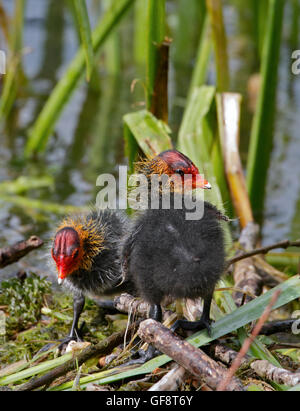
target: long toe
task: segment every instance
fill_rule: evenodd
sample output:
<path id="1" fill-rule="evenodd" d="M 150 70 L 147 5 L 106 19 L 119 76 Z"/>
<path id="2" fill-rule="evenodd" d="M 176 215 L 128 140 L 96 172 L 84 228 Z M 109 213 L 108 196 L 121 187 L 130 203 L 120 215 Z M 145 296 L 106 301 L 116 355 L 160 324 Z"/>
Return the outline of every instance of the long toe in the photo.
<path id="1" fill-rule="evenodd" d="M 192 331 L 199 331 L 205 328 L 206 328 L 210 337 L 211 337 L 211 321 L 209 320 L 200 319 L 199 321 L 191 321 L 183 320 L 179 319 L 181 320 L 177 320 L 171 328 L 171 331 L 176 332 L 177 328 L 182 328 L 183 330 Z"/>
<path id="2" fill-rule="evenodd" d="M 58 353 L 61 354 L 67 347 L 70 341 L 83 341 L 79 338 L 77 338 L 73 336 L 69 336 L 62 339 L 58 340 L 52 343 L 49 343 L 44 346 L 40 349 L 36 355 L 46 352 L 49 350 L 54 348 L 57 347 Z"/>
<path id="3" fill-rule="evenodd" d="M 177 329 L 181 327 L 180 322 L 181 324 L 181 320 L 176 320 L 174 324 L 171 326 L 170 330 L 174 333 L 175 333 Z"/>
<path id="4" fill-rule="evenodd" d="M 131 365 L 139 364 L 143 364 L 150 360 L 156 356 L 160 354 L 160 352 L 150 345 L 146 351 L 145 351 L 141 349 L 134 353 L 134 357 L 138 356 L 138 358 L 136 358 L 129 360 L 126 364 L 125 362 L 124 366 Z"/>
<path id="5" fill-rule="evenodd" d="M 57 342 L 49 343 L 47 344 L 40 349 L 35 355 L 36 356 L 40 354 L 45 353 L 50 350 L 54 348 L 54 347 L 58 347 L 59 341 L 55 341 Z"/>
<path id="6" fill-rule="evenodd" d="M 61 340 L 60 341 L 60 345 L 59 343 L 58 350 L 59 354 L 60 354 L 67 348 L 68 344 L 72 341 L 79 342 L 83 342 L 83 340 L 81 338 L 73 336 L 69 336 L 65 338 Z"/>

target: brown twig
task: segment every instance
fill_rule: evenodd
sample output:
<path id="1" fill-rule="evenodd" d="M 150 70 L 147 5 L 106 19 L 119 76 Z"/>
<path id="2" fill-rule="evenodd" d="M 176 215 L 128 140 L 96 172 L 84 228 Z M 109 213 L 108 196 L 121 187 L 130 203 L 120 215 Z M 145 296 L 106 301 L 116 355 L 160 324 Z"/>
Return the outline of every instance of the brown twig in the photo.
<path id="1" fill-rule="evenodd" d="M 39 237 L 35 236 L 31 236 L 28 240 L 19 242 L 11 246 L 0 249 L 0 268 L 4 268 L 4 267 L 17 261 L 31 251 L 40 247 L 43 245 L 43 241 Z"/>
<path id="2" fill-rule="evenodd" d="M 300 247 L 300 240 L 294 241 L 284 240 L 277 243 L 271 244 L 271 245 L 255 249 L 245 253 L 236 256 L 227 261 L 227 268 L 232 264 L 233 264 L 243 259 L 247 258 L 252 257 L 259 254 L 265 254 L 274 249 L 279 248 L 283 248 L 285 249 L 289 247 Z"/>
<path id="3" fill-rule="evenodd" d="M 150 304 L 146 302 L 127 293 L 122 293 L 114 298 L 114 305 L 117 310 L 121 312 L 127 313 L 131 313 L 138 317 L 147 318 L 150 308 Z M 172 312 L 168 310 L 163 310 L 163 321 L 164 321 L 171 316 Z M 163 305 L 168 305 L 165 303 L 169 303 L 169 300 L 166 300 Z"/>
<path id="4" fill-rule="evenodd" d="M 259 333 L 262 327 L 267 320 L 271 312 L 273 306 L 277 300 L 279 296 L 281 291 L 277 289 L 273 294 L 271 299 L 268 305 L 264 311 L 250 335 L 244 342 L 237 356 L 233 362 L 226 376 L 217 387 L 217 391 L 225 391 L 227 387 L 234 375 L 237 370 L 240 366 L 242 360 L 248 351 L 251 345 Z"/>

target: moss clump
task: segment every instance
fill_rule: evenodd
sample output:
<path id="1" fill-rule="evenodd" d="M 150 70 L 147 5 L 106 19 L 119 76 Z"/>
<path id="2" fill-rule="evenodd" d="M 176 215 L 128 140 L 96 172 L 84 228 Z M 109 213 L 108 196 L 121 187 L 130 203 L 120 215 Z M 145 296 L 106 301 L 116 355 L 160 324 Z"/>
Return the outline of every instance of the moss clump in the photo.
<path id="1" fill-rule="evenodd" d="M 23 330 L 36 323 L 41 317 L 41 309 L 44 304 L 44 299 L 45 295 L 51 292 L 51 283 L 45 279 L 41 278 L 34 274 L 32 274 L 23 280 L 15 278 L 2 282 L 0 286 L 0 305 L 7 306 L 7 310 L 8 316 L 6 320 L 6 333 L 8 336 L 12 334 Z"/>

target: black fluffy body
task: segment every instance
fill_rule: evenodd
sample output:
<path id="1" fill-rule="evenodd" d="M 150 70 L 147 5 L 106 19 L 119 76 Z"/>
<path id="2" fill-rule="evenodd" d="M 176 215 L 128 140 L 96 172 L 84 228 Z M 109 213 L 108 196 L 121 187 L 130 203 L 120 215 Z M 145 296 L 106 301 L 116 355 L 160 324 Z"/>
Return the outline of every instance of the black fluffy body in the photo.
<path id="1" fill-rule="evenodd" d="M 166 295 L 175 298 L 189 298 L 194 299 L 201 296 L 204 300 L 211 298 L 216 284 L 223 272 L 225 264 L 225 257 L 223 231 L 220 222 L 220 212 L 210 203 L 204 201 L 204 216 L 199 220 L 186 220 L 186 213 L 191 210 L 181 209 L 171 209 L 147 210 L 137 218 L 132 231 L 126 242 L 123 252 L 123 264 L 126 278 L 134 282 L 140 296 L 153 305 L 160 305 Z"/>

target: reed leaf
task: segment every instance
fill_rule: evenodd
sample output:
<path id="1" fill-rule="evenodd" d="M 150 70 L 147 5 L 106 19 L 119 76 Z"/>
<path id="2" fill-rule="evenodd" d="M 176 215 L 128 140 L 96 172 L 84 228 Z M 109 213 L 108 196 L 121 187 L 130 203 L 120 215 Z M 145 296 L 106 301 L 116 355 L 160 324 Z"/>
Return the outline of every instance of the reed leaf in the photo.
<path id="1" fill-rule="evenodd" d="M 7 376 L 0 378 L 0 386 L 16 383 L 33 376 L 50 370 L 62 364 L 72 358 L 72 352 L 59 357 L 52 360 L 45 361 L 37 365 Z"/>
<path id="2" fill-rule="evenodd" d="M 58 83 L 51 94 L 42 111 L 39 115 L 29 135 L 26 147 L 25 154 L 28 156 L 35 152 L 41 152 L 45 150 L 48 139 L 53 130 L 58 119 L 64 107 L 81 80 L 84 72 L 85 62 L 85 54 L 83 48 L 80 48 L 76 55 L 70 64 L 67 70 Z M 100 20 L 92 35 L 94 55 L 96 55 L 107 38 L 112 31 L 117 25 L 126 12 L 135 0 L 114 0 L 111 7 Z"/>
<path id="3" fill-rule="evenodd" d="M 0 193 L 7 194 L 22 194 L 30 190 L 38 189 L 47 187 L 48 188 L 54 188 L 54 180 L 51 176 L 47 176 L 33 177 L 21 176 L 14 180 L 0 182 Z"/>
<path id="4" fill-rule="evenodd" d="M 242 95 L 235 93 L 218 93 L 216 98 L 217 104 L 218 119 L 220 139 L 222 148 L 224 162 L 227 181 L 230 188 L 231 197 L 234 204 L 235 211 L 240 221 L 241 227 L 245 227 L 249 222 L 253 222 L 253 217 L 249 197 L 247 192 L 245 179 L 239 153 L 240 123 L 240 116 Z"/>
<path id="5" fill-rule="evenodd" d="M 176 14 L 177 16 L 177 27 L 174 36 L 173 49 L 174 47 L 173 61 L 182 67 L 188 65 L 195 56 L 195 48 L 198 38 L 201 34 L 206 13 L 205 1 L 189 0 L 188 8 L 186 0 L 179 0 L 176 2 L 178 9 Z"/>
<path id="6" fill-rule="evenodd" d="M 111 76 L 118 76 L 121 71 L 121 45 L 120 32 L 119 28 L 112 33 L 111 33 L 105 44 L 103 49 L 103 53 L 105 56 L 105 64 L 106 72 Z M 112 3 L 112 0 L 105 0 L 104 3 L 105 10 L 108 10 Z"/>
<path id="7" fill-rule="evenodd" d="M 4 201 L 4 202 L 13 204 L 20 207 L 26 212 L 26 209 L 30 210 L 35 209 L 33 210 L 38 210 L 45 213 L 51 213 L 64 215 L 70 213 L 74 213 L 82 211 L 87 211 L 89 207 L 79 207 L 71 205 L 66 205 L 44 201 L 45 200 L 34 199 L 19 195 L 10 195 L 0 192 L 0 201 Z"/>
<path id="8" fill-rule="evenodd" d="M 187 99 L 188 101 L 195 87 L 203 86 L 206 80 L 212 49 L 212 40 L 210 22 L 208 14 L 206 14 L 204 19 L 198 48 L 197 53 L 195 66 L 193 72 Z"/>
<path id="9" fill-rule="evenodd" d="M 221 211 L 225 213 L 221 191 L 216 178 L 210 155 L 210 148 L 212 147 L 214 138 L 214 131 L 208 118 L 208 114 L 214 101 L 215 93 L 215 87 L 210 86 L 195 87 L 186 107 L 184 114 L 178 137 L 178 149 L 188 156 L 196 164 L 199 169 L 200 173 L 204 174 L 212 186 L 213 189 L 205 191 L 205 200 L 212 203 Z M 226 241 L 227 251 L 231 246 L 232 242 L 231 235 L 228 225 L 224 225 L 224 230 Z"/>
<path id="10" fill-rule="evenodd" d="M 124 123 L 124 131 L 126 146 L 126 153 L 129 159 L 130 166 L 136 160 L 137 146 L 141 149 L 147 157 L 154 156 L 165 150 L 172 148 L 172 143 L 169 134 L 169 129 L 163 122 L 157 119 L 147 110 L 143 110 L 128 114 L 123 117 Z"/>
<path id="11" fill-rule="evenodd" d="M 133 40 L 135 63 L 136 61 L 137 65 L 144 68 L 146 65 L 145 51 L 147 48 L 147 39 L 145 35 L 145 28 L 147 25 L 147 14 L 148 16 L 147 6 L 148 0 L 139 0 L 135 2 L 134 9 L 134 36 Z"/>
<path id="12" fill-rule="evenodd" d="M 207 11 L 208 11 L 212 28 L 212 32 L 214 45 L 215 57 L 217 80 L 217 90 L 221 92 L 222 91 L 229 91 L 229 70 L 227 48 L 227 42 L 225 28 L 223 19 L 222 2 L 221 0 L 206 0 Z"/>
<path id="13" fill-rule="evenodd" d="M 252 0 L 253 16 L 254 25 L 254 29 L 256 48 L 257 54 L 260 61 L 262 57 L 262 53 L 264 45 L 264 41 L 266 30 L 266 22 L 268 14 L 269 0 Z"/>
<path id="14" fill-rule="evenodd" d="M 91 30 L 88 13 L 85 0 L 75 0 L 74 5 L 75 13 L 79 27 L 81 40 L 84 51 L 86 63 L 86 77 L 87 81 L 90 81 L 94 63 L 94 55 Z"/>
<path id="15" fill-rule="evenodd" d="M 261 74 L 262 79 L 257 106 L 253 121 L 250 140 L 247 167 L 247 184 L 253 211 L 261 213 L 263 208 L 266 183 L 273 141 L 273 128 L 276 105 L 277 73 L 278 69 L 281 40 L 281 36 L 284 6 L 283 0 L 270 0 L 269 11 L 262 57 Z"/>
<path id="16" fill-rule="evenodd" d="M 26 0 L 17 0 L 15 3 L 15 9 L 12 24 L 13 29 L 10 34 L 9 41 L 10 57 L 8 63 L 8 69 L 6 74 L 4 77 L 4 82 L 0 100 L 0 120 L 6 118 L 9 114 L 13 105 L 23 74 L 20 69 L 22 54 L 24 15 Z"/>
<path id="17" fill-rule="evenodd" d="M 274 253 L 268 253 L 266 256 L 266 261 L 270 264 L 276 267 L 280 267 L 284 269 L 285 271 L 290 272 L 291 270 L 295 272 L 295 273 L 299 272 L 300 253 L 294 252 L 283 252 L 281 253 L 278 252 Z"/>
<path id="18" fill-rule="evenodd" d="M 197 166 L 200 172 L 204 174 L 212 186 L 212 189 L 206 192 L 207 199 L 215 204 L 219 209 L 224 211 L 221 193 L 216 180 L 210 157 L 210 148 L 213 142 L 214 134 L 207 121 L 207 116 L 213 103 L 215 95 L 215 87 L 211 86 L 203 86 L 201 87 L 196 87 L 193 92 L 185 110 L 181 126 L 179 130 L 178 139 L 178 149 L 188 156 Z"/>

